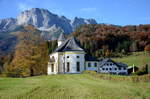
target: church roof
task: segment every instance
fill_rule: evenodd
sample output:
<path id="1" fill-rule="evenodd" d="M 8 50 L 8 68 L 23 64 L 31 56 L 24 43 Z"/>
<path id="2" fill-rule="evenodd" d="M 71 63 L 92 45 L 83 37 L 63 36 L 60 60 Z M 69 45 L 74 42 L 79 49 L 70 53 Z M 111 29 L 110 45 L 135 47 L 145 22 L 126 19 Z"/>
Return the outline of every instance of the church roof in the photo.
<path id="1" fill-rule="evenodd" d="M 85 51 L 80 47 L 80 43 L 78 42 L 77 41 L 75 37 L 72 37 L 68 39 L 55 50 L 55 52 L 59 52 L 70 51 Z"/>
<path id="2" fill-rule="evenodd" d="M 64 41 L 65 39 L 64 33 L 61 33 L 58 39 L 58 41 Z"/>

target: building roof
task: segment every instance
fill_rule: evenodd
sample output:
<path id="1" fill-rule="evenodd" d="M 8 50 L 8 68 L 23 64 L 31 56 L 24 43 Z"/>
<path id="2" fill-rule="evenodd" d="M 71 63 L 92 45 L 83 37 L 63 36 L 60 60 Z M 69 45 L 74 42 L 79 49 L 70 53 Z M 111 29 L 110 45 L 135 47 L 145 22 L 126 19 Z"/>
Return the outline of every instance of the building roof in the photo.
<path id="1" fill-rule="evenodd" d="M 58 41 L 62 41 L 66 40 L 64 34 L 65 33 L 61 33 L 58 39 Z"/>
<path id="2" fill-rule="evenodd" d="M 101 59 L 100 63 L 100 67 L 101 67 L 107 63 L 107 62 L 111 62 L 115 64 L 116 66 L 121 67 L 127 67 L 127 65 L 123 63 L 120 62 L 118 63 L 109 58 L 104 58 L 106 59 Z"/>
<path id="3" fill-rule="evenodd" d="M 84 51 L 80 46 L 80 45 L 79 41 L 78 43 L 75 37 L 71 37 L 68 39 L 55 50 L 55 52 L 59 52 L 70 51 Z"/>

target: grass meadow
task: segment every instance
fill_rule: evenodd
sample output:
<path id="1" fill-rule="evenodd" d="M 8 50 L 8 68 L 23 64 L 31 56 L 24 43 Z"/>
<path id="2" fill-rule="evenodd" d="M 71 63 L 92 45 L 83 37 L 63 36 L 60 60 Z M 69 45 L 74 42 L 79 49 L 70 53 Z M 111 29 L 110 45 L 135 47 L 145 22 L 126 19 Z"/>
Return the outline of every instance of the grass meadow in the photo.
<path id="1" fill-rule="evenodd" d="M 104 80 L 97 78 L 94 77 L 88 74 L 68 74 L 62 75 L 64 74 L 60 75 L 40 76 L 24 78 L 0 78 L 0 99 L 150 99 L 150 83 L 148 82 L 143 82 L 137 83 L 126 81 L 118 81 Z"/>
<path id="2" fill-rule="evenodd" d="M 150 53 L 146 52 L 133 52 L 135 53 L 131 53 L 131 55 L 125 56 L 121 58 L 112 58 L 114 61 L 121 62 L 128 64 L 128 66 L 133 66 L 133 64 L 136 66 L 142 66 L 146 64 L 149 64 L 150 66 Z"/>

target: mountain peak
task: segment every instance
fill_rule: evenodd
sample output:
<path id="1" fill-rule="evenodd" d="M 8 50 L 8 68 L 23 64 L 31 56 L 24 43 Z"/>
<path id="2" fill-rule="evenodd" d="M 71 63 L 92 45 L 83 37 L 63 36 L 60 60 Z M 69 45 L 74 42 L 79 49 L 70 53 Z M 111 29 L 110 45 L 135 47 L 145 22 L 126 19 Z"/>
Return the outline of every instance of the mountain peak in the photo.
<path id="1" fill-rule="evenodd" d="M 39 29 L 41 29 L 45 31 L 45 30 L 47 31 L 51 30 L 51 28 L 52 26 L 54 30 L 54 26 L 55 26 L 60 29 L 61 29 L 66 33 L 70 33 L 72 32 L 78 27 L 85 24 L 97 24 L 95 20 L 93 19 L 87 19 L 75 17 L 74 20 L 71 20 L 67 18 L 64 16 L 59 16 L 56 14 L 52 13 L 46 9 L 38 8 L 31 8 L 33 9 L 22 11 L 24 12 L 21 12 L 17 18 L 17 19 L 12 18 L 8 20 L 9 19 L 0 20 L 0 30 L 4 28 L 10 27 L 14 25 L 32 25 Z"/>

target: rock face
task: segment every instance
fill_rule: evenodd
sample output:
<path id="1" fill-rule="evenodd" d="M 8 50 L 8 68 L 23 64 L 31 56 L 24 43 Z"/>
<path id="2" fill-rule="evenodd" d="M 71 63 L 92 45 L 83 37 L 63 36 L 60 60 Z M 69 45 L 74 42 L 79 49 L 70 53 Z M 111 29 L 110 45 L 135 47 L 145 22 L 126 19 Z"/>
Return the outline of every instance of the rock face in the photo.
<path id="1" fill-rule="evenodd" d="M 47 30 L 49 31 L 43 31 L 41 35 L 44 39 L 45 40 L 57 40 L 60 34 L 65 32 L 62 30 L 64 29 L 60 29 L 62 28 L 55 26 L 57 25 L 54 25 Z"/>
<path id="2" fill-rule="evenodd" d="M 10 30 L 14 28 L 15 28 L 17 20 L 13 18 L 6 18 L 8 19 L 4 19 L 0 20 L 0 32 L 7 31 L 5 30 Z"/>
<path id="3" fill-rule="evenodd" d="M 75 17 L 74 20 L 71 21 L 71 24 L 73 31 L 78 27 L 85 24 L 97 24 L 97 22 L 93 19 L 89 19 L 79 18 Z"/>
<path id="4" fill-rule="evenodd" d="M 58 27 L 62 28 L 65 33 L 70 33 L 74 31 L 78 26 L 85 24 L 97 24 L 97 22 L 93 19 L 89 19 L 77 18 L 77 17 L 73 20 L 67 19 L 67 18 L 63 16 L 59 16 L 48 11 L 48 10 L 36 8 L 32 8 L 31 10 L 27 10 L 21 13 L 17 18 L 17 24 L 20 25 L 26 25 L 31 24 L 43 30 L 47 30 L 54 25 Z"/>
<path id="5" fill-rule="evenodd" d="M 78 27 L 85 24 L 97 24 L 97 23 L 94 19 L 90 19 L 78 18 L 76 17 L 72 20 L 69 19 L 64 16 L 59 16 L 50 12 L 47 10 L 46 9 L 32 8 L 32 9 L 21 12 L 17 18 L 9 18 L 0 20 L 0 33 L 4 33 L 13 31 L 17 29 L 21 26 L 32 25 L 36 27 L 37 28 L 42 31 L 42 34 L 41 34 L 45 39 L 46 40 L 54 40 L 58 38 L 61 33 L 64 33 L 69 34 L 74 31 Z"/>
<path id="6" fill-rule="evenodd" d="M 65 32 L 66 33 L 70 33 L 72 32 L 72 28 L 70 24 L 68 19 L 64 17 L 59 17 L 58 15 L 54 14 L 53 14 L 47 10 L 44 9 L 34 8 L 33 9 L 22 12 L 17 18 L 17 21 L 18 25 L 26 25 L 31 24 L 37 27 L 38 28 L 43 28 L 44 31 L 44 29 L 46 30 L 52 26 L 55 25 L 58 27 L 61 27 Z"/>

